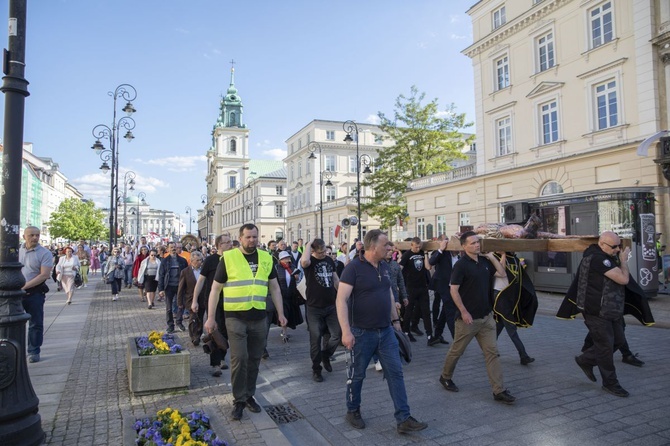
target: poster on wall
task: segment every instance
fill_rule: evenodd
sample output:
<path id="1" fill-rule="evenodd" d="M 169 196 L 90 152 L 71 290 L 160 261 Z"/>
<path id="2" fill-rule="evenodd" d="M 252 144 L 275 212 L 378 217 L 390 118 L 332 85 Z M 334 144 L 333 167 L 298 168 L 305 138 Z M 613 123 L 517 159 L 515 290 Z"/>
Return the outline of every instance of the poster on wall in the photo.
<path id="1" fill-rule="evenodd" d="M 655 214 L 640 214 L 640 248 L 638 256 L 638 263 L 637 280 L 644 291 L 648 290 L 657 289 L 658 285 L 658 266 L 657 253 L 655 245 Z"/>

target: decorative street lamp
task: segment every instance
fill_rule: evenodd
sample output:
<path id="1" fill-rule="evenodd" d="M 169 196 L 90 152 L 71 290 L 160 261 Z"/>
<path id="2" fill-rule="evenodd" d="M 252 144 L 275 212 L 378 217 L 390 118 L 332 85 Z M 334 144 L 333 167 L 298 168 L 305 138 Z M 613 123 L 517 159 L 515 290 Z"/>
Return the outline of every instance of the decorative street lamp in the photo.
<path id="1" fill-rule="evenodd" d="M 138 198 L 137 203 L 137 233 L 136 240 L 139 240 L 141 236 L 141 223 L 140 225 L 141 219 L 140 221 L 141 210 L 140 206 L 146 205 L 146 200 L 145 202 L 146 194 L 143 192 L 139 192 L 137 195 Z"/>
<path id="2" fill-rule="evenodd" d="M 327 181 L 324 186 L 330 187 L 334 184 L 330 181 L 333 175 L 330 170 L 323 170 L 322 161 L 322 146 L 317 142 L 313 141 L 308 145 L 308 149 L 310 152 L 308 159 L 316 160 L 315 151 L 319 151 L 319 176 L 320 180 L 319 184 L 320 198 L 320 203 L 319 207 L 320 211 L 320 231 L 321 239 L 324 240 L 323 202 L 323 191 L 324 183 L 323 185 L 324 177 Z"/>
<path id="3" fill-rule="evenodd" d="M 185 211 L 188 215 L 189 227 L 189 233 L 190 235 L 192 230 L 191 223 L 192 223 L 191 218 L 191 209 L 190 205 L 185 207 Z"/>
<path id="4" fill-rule="evenodd" d="M 124 181 L 123 204 L 123 235 L 125 239 L 127 231 L 127 220 L 126 216 L 127 208 L 127 191 L 134 191 L 134 189 L 136 174 L 132 171 L 127 171 L 124 175 Z M 128 189 L 128 184 L 130 186 Z"/>
<path id="5" fill-rule="evenodd" d="M 26 295 L 22 288 L 26 282 L 21 270 L 23 265 L 19 262 L 21 214 L 22 177 L 25 99 L 29 94 L 25 77 L 26 9 L 27 0 L 9 0 L 9 40 L 4 59 L 4 75 L 1 90 L 4 95 L 4 131 L 2 159 L 2 193 L 0 197 L 2 212 L 2 224 L 0 228 L 0 368 L 0 444 L 41 445 L 45 436 L 41 423 L 41 417 L 39 413 L 39 402 L 31 383 L 26 360 L 26 323 L 30 318 L 22 306 L 22 298 Z"/>
<path id="6" fill-rule="evenodd" d="M 357 227 L 358 231 L 358 240 L 362 240 L 361 208 L 361 199 L 360 180 L 361 166 L 365 165 L 364 173 L 371 173 L 370 167 L 372 159 L 366 154 L 362 155 L 359 154 L 359 131 L 356 123 L 351 120 L 343 122 L 343 128 L 347 134 L 344 139 L 347 144 L 351 144 L 353 142 L 352 133 L 355 133 L 357 169 L 356 168 L 357 184 L 357 213 L 358 223 Z"/>
<path id="7" fill-rule="evenodd" d="M 208 244 L 210 242 L 209 231 L 210 233 L 209 226 L 210 218 L 214 215 L 214 211 L 211 209 L 207 209 L 207 196 L 208 195 L 204 194 L 201 197 L 202 203 L 204 207 L 206 222 L 206 232 L 205 236 Z"/>
<path id="8" fill-rule="evenodd" d="M 104 124 L 98 124 L 93 128 L 92 133 L 96 140 L 91 148 L 98 154 L 106 150 L 100 139 L 108 139 L 110 146 L 110 157 L 106 160 L 100 168 L 104 171 L 111 171 L 110 189 L 109 244 L 110 250 L 116 243 L 117 236 L 116 229 L 118 222 L 118 212 L 115 205 L 118 199 L 119 155 L 119 134 L 122 128 L 127 129 L 124 138 L 130 143 L 134 137 L 132 131 L 135 127 L 135 121 L 130 117 L 136 110 L 132 104 L 132 102 L 137 96 L 136 88 L 128 84 L 121 84 L 112 92 L 108 92 L 109 96 L 113 97 L 113 118 L 111 127 Z M 127 116 L 120 117 L 117 122 L 117 98 L 121 98 L 127 102 L 122 110 Z M 106 163 L 107 160 L 111 161 L 111 166 Z"/>

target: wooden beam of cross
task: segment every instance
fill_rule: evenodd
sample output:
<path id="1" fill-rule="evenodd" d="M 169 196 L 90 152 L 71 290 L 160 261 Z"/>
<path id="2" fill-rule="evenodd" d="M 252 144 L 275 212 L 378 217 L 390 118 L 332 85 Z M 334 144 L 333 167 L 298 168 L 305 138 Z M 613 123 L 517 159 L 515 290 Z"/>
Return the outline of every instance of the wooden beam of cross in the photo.
<path id="1" fill-rule="evenodd" d="M 590 237 L 582 237 L 559 239 L 507 239 L 485 238 L 481 238 L 481 252 L 498 252 L 502 251 L 509 252 L 583 252 L 589 245 L 598 243 L 598 237 Z M 448 241 L 447 250 L 454 251 L 458 251 L 462 250 L 460 242 L 455 236 Z M 424 241 L 422 246 L 424 251 L 430 251 L 437 250 L 440 245 L 440 241 Z M 406 242 L 394 242 L 395 246 L 402 250 L 410 250 L 411 242 Z M 624 247 L 630 247 L 632 243 L 630 239 L 620 239 Z"/>

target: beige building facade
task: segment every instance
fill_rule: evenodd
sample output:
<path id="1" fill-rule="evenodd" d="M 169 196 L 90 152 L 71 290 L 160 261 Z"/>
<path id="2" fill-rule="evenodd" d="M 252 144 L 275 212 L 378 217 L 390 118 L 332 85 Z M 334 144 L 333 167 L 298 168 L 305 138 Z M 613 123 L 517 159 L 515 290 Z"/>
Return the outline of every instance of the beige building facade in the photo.
<path id="1" fill-rule="evenodd" d="M 374 168 L 374 161 L 377 157 L 377 151 L 392 143 L 381 137 L 382 132 L 376 125 L 357 123 L 353 126 L 342 121 L 314 120 L 287 139 L 287 156 L 284 161 L 287 169 L 287 237 L 289 242 L 302 239 L 306 242 L 316 237 L 321 238 L 322 228 L 324 241 L 329 244 L 335 244 L 346 241 L 350 243 L 358 236 L 358 225 L 347 225 L 345 220 L 357 216 L 358 210 L 357 193 L 357 172 L 360 167 L 362 183 L 365 167 Z M 379 222 L 363 212 L 361 218 L 361 238 L 369 230 L 379 228 Z M 365 203 L 372 195 L 372 188 L 361 188 L 361 203 Z M 349 130 L 352 141 L 344 142 Z M 357 143 L 360 157 L 357 158 L 356 147 Z"/>
<path id="2" fill-rule="evenodd" d="M 652 144 L 648 154 L 638 154 L 638 147 L 644 140 L 662 130 L 670 128 L 667 107 L 670 78 L 668 69 L 670 6 L 667 0 L 539 0 L 516 1 L 484 0 L 476 3 L 467 12 L 472 18 L 474 43 L 462 52 L 472 59 L 475 84 L 476 112 L 476 162 L 447 173 L 413 181 L 407 196 L 411 230 L 417 233 L 421 224 L 446 225 L 447 235 L 483 222 L 522 221 L 532 212 L 542 217 L 545 230 L 566 234 L 593 234 L 611 229 L 632 238 L 670 232 L 667 216 L 669 206 L 668 183 L 655 159 L 660 157 L 658 144 Z M 549 265 L 538 269 L 539 273 L 557 272 L 552 260 Z M 570 261 L 561 263 L 558 272 L 569 272 Z M 639 232 L 650 223 L 652 231 Z M 547 263 L 547 259 L 535 259 L 537 264 Z"/>

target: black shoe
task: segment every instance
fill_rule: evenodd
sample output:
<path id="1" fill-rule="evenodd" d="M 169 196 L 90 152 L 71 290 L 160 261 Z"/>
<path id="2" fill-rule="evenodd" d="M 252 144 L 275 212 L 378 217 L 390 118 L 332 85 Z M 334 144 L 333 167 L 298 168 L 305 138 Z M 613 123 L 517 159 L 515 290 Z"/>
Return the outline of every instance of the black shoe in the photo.
<path id="1" fill-rule="evenodd" d="M 237 402 L 239 403 L 234 403 L 234 405 L 233 409 L 231 413 L 231 418 L 234 420 L 240 420 L 242 417 L 244 408 L 246 404 L 247 403 L 241 402 Z"/>
<path id="2" fill-rule="evenodd" d="M 417 342 L 415 337 L 410 333 L 405 333 L 410 341 L 413 342 Z"/>
<path id="3" fill-rule="evenodd" d="M 441 344 L 449 344 L 449 342 L 445 340 L 441 335 L 439 338 L 440 345 Z"/>
<path id="4" fill-rule="evenodd" d="M 222 374 L 221 369 L 215 366 L 212 366 L 212 370 L 211 375 L 214 377 L 220 377 Z"/>
<path id="5" fill-rule="evenodd" d="M 324 369 L 328 372 L 332 372 L 332 366 L 330 362 L 330 358 L 322 354 L 322 364 Z"/>
<path id="6" fill-rule="evenodd" d="M 507 404 L 513 404 L 516 399 L 516 398 L 509 393 L 506 389 L 505 391 L 492 395 L 494 396 L 494 400 L 497 401 Z"/>
<path id="7" fill-rule="evenodd" d="M 353 412 L 347 412 L 345 419 L 356 429 L 361 429 L 365 428 L 365 423 L 362 418 L 360 412 L 360 410 L 357 410 Z"/>
<path id="8" fill-rule="evenodd" d="M 193 345 L 197 347 L 199 345 L 200 341 L 199 337 L 198 339 L 196 339 L 192 340 Z"/>
<path id="9" fill-rule="evenodd" d="M 268 352 L 267 349 L 264 349 L 264 351 L 262 355 L 262 359 L 269 359 L 269 357 L 270 357 Z"/>
<path id="10" fill-rule="evenodd" d="M 418 336 L 422 336 L 425 334 L 417 327 L 412 327 L 410 331 Z"/>
<path id="11" fill-rule="evenodd" d="M 627 397 L 629 396 L 629 392 L 624 389 L 618 384 L 611 386 L 602 386 L 602 389 L 611 394 L 620 397 Z"/>
<path id="12" fill-rule="evenodd" d="M 441 376 L 440 375 L 439 380 L 439 381 L 447 391 L 456 392 L 460 391 L 459 390 L 459 389 L 451 379 L 445 379 Z"/>
<path id="13" fill-rule="evenodd" d="M 637 358 L 636 355 L 630 354 L 632 355 L 623 356 L 622 361 L 624 363 L 638 367 L 642 367 L 645 363 Z"/>
<path id="14" fill-rule="evenodd" d="M 523 365 L 527 365 L 535 361 L 535 359 L 531 357 L 527 356 L 520 359 L 520 364 Z"/>
<path id="15" fill-rule="evenodd" d="M 171 334 L 175 332 L 175 330 L 172 326 L 170 329 L 169 327 L 166 331 L 167 334 Z"/>
<path id="16" fill-rule="evenodd" d="M 402 434 L 403 433 L 408 433 L 413 432 L 420 431 L 427 428 L 427 424 L 422 422 L 417 421 L 416 419 L 411 416 L 402 422 L 397 425 L 397 432 Z"/>
<path id="17" fill-rule="evenodd" d="M 249 410 L 250 411 L 254 413 L 260 413 L 262 409 L 253 396 L 246 400 L 246 406 Z"/>
<path id="18" fill-rule="evenodd" d="M 223 362 L 220 367 L 221 370 L 226 370 L 230 367 L 224 362 Z"/>
<path id="19" fill-rule="evenodd" d="M 316 382 L 323 382 L 323 378 L 321 372 L 319 371 L 313 371 L 313 380 Z"/>
<path id="20" fill-rule="evenodd" d="M 434 346 L 440 343 L 440 342 L 439 338 L 429 336 L 427 341 L 427 345 L 430 346 Z"/>
<path id="21" fill-rule="evenodd" d="M 181 332 L 185 332 L 186 330 L 186 329 L 183 324 L 177 324 L 177 327 Z"/>
<path id="22" fill-rule="evenodd" d="M 591 366 L 585 365 L 580 363 L 579 356 L 575 357 L 575 359 L 576 364 L 582 369 L 582 370 L 589 380 L 593 382 L 594 382 L 598 381 L 593 372 L 593 367 Z"/>

